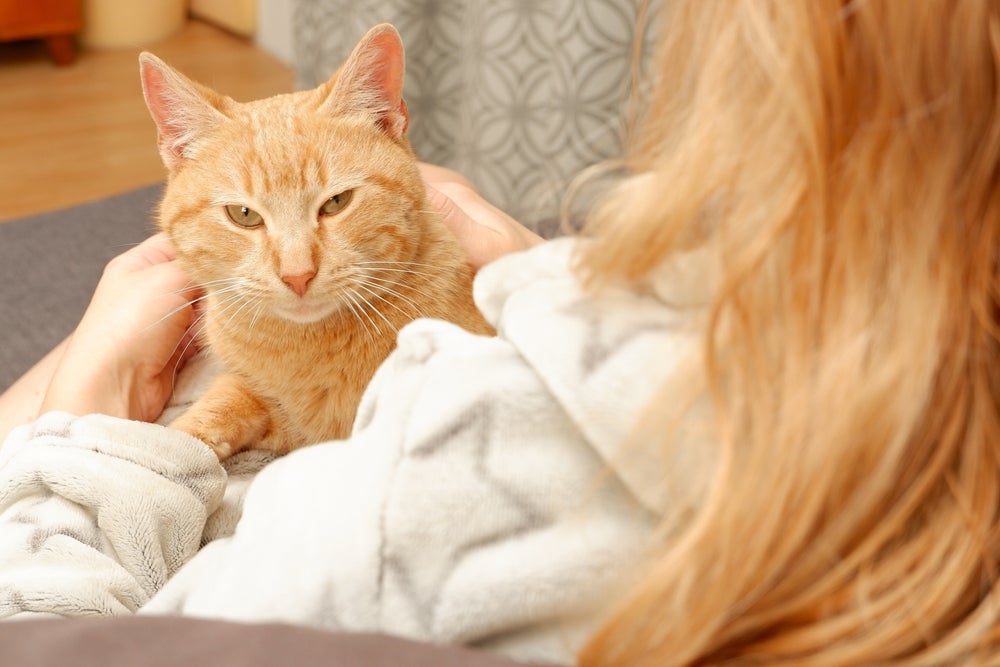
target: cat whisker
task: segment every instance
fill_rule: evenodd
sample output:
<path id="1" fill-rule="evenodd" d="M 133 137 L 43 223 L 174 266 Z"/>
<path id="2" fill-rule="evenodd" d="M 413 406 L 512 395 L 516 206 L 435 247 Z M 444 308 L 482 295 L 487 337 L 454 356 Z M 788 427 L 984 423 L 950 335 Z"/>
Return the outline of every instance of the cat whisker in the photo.
<path id="1" fill-rule="evenodd" d="M 413 308 L 413 313 L 405 313 L 412 318 L 418 317 L 420 313 L 421 309 L 420 305 L 410 298 L 393 289 L 389 286 L 385 284 L 380 284 L 375 282 L 361 281 L 358 283 L 376 292 L 380 291 L 396 298 Z"/>
<path id="2" fill-rule="evenodd" d="M 375 290 L 363 283 L 357 282 L 356 286 L 370 294 L 384 303 L 392 307 L 409 319 L 413 319 L 418 315 L 415 313 L 411 313 L 403 309 L 396 304 L 384 297 Z M 393 328 L 398 334 L 398 329 Z"/>
<path id="3" fill-rule="evenodd" d="M 242 284 L 248 282 L 245 278 L 236 276 L 238 277 L 228 277 L 211 280 L 199 283 L 189 282 L 187 289 L 193 288 L 196 289 L 207 289 L 212 286 L 216 285 L 231 284 Z"/>
<path id="4" fill-rule="evenodd" d="M 247 281 L 244 277 L 236 276 L 227 276 L 229 277 L 220 278 L 207 281 L 200 283 L 191 283 L 192 286 L 202 288 L 215 284 L 232 283 L 242 283 Z"/>
<path id="5" fill-rule="evenodd" d="M 230 316 L 220 329 L 220 331 L 225 331 L 235 318 L 236 318 L 249 306 L 253 304 L 257 301 L 252 294 L 244 294 L 237 298 L 237 303 L 241 303 Z M 234 309 L 231 306 L 229 310 Z"/>
<path id="6" fill-rule="evenodd" d="M 210 294 L 206 294 L 199 297 L 189 300 L 169 311 L 166 314 L 143 329 L 143 331 L 147 331 L 151 329 L 166 320 L 172 317 L 183 310 L 211 296 Z M 214 294 L 221 294 L 239 289 L 237 285 L 214 292 Z M 168 292 L 163 296 L 173 295 L 181 292 Z M 187 290 L 180 290 L 182 292 Z"/>
<path id="7" fill-rule="evenodd" d="M 352 302 L 365 317 L 377 333 L 380 338 L 384 335 L 381 329 L 375 321 L 367 311 L 364 306 L 369 304 L 357 295 L 349 292 L 345 294 L 346 298 Z M 363 303 L 358 303 L 360 299 Z"/>
<path id="8" fill-rule="evenodd" d="M 210 288 L 217 285 L 236 285 L 242 283 L 244 279 L 240 278 L 225 278 L 202 283 L 188 282 L 183 288 L 166 293 L 172 295 L 181 294 L 195 290 L 209 292 Z"/>
<path id="9" fill-rule="evenodd" d="M 362 303 L 370 308 L 377 315 L 398 335 L 398 329 L 386 316 L 381 310 L 374 306 L 374 305 L 366 296 L 355 291 L 354 294 Z M 357 287 L 359 287 L 370 293 L 374 296 L 381 299 L 378 294 L 362 285 L 355 283 Z"/>
<path id="10" fill-rule="evenodd" d="M 187 288 L 187 290 L 198 290 L 207 294 L 216 293 L 233 289 L 247 289 L 250 285 L 245 279 L 239 278 L 233 279 L 221 279 L 217 281 L 210 281 L 205 283 L 195 284 Z"/>
<path id="11" fill-rule="evenodd" d="M 266 304 L 263 299 L 259 298 L 257 300 L 257 306 L 249 324 L 248 328 L 248 332 L 252 332 L 256 323 L 265 310 Z"/>
<path id="12" fill-rule="evenodd" d="M 226 296 L 223 300 L 216 305 L 220 308 L 220 315 L 225 311 L 225 306 L 230 305 L 235 301 L 239 301 L 242 298 L 260 301 L 267 293 L 266 291 L 255 287 L 251 284 L 247 282 L 242 282 L 241 284 L 234 286 L 217 290 L 212 294 L 218 296 Z"/>
<path id="13" fill-rule="evenodd" d="M 355 262 L 356 266 L 365 270 L 372 271 L 401 272 L 412 273 L 413 275 L 426 276 L 437 276 L 441 274 L 440 267 L 424 264 L 417 264 L 406 262 Z"/>
<path id="14" fill-rule="evenodd" d="M 382 267 L 362 267 L 369 277 L 373 272 L 384 273 L 404 274 L 410 276 L 419 276 L 434 277 L 434 275 L 428 272 L 418 271 L 411 269 L 388 268 Z"/>
<path id="15" fill-rule="evenodd" d="M 411 277 L 418 279 L 424 277 L 433 279 L 435 274 L 410 268 L 401 268 L 369 265 L 367 266 L 358 266 L 365 278 L 380 276 L 384 278 L 400 277 L 403 281 Z"/>
<path id="16" fill-rule="evenodd" d="M 215 317 L 219 319 L 230 313 L 229 319 L 224 323 L 220 329 L 220 333 L 226 329 L 236 315 L 248 304 L 252 302 L 252 296 L 245 292 L 239 291 L 228 295 L 223 300 L 216 304 Z"/>
<path id="17" fill-rule="evenodd" d="M 157 320 L 143 328 L 143 333 L 151 329 L 172 317 L 192 305 L 193 305 L 193 302 L 185 302 L 185 303 L 171 310 Z"/>
<path id="18" fill-rule="evenodd" d="M 208 291 L 200 296 L 194 298 L 187 301 L 184 307 L 193 305 L 214 296 L 224 295 L 245 289 L 242 284 L 234 284 L 222 288 Z M 180 292 L 175 292 L 172 294 L 176 294 Z"/>
<path id="19" fill-rule="evenodd" d="M 237 284 L 214 292 L 215 295 L 225 295 L 224 299 L 218 304 L 220 315 L 224 314 L 249 296 L 245 293 L 240 293 L 239 288 L 242 286 Z M 198 327 L 191 335 L 181 354 L 182 356 L 186 355 L 187 351 L 199 338 L 207 325 L 206 319 L 207 313 L 202 311 L 195 320 L 191 322 L 186 330 L 185 335 L 191 332 Z M 204 299 L 210 295 L 205 295 L 192 300 L 164 317 L 168 317 L 186 307 Z M 175 388 L 178 370 L 175 366 L 171 382 L 172 389 Z M 175 346 L 171 356 L 176 352 L 184 337 L 182 337 Z M 222 327 L 225 329 L 229 321 Z M 239 314 L 238 310 L 233 316 Z M 231 280 L 241 280 L 239 279 L 226 279 Z"/>
<path id="20" fill-rule="evenodd" d="M 171 316 L 189 306 L 192 306 L 213 296 L 229 295 L 235 293 L 238 295 L 243 289 L 243 285 L 233 285 L 207 293 L 193 299 L 188 300 L 184 305 L 180 306 L 169 313 L 164 319 Z M 223 303 L 227 302 L 224 299 Z"/>
<path id="21" fill-rule="evenodd" d="M 351 313 L 358 322 L 358 324 L 363 326 L 363 322 L 360 321 L 358 314 L 353 305 L 346 299 L 343 303 L 343 307 L 350 311 Z"/>
<path id="22" fill-rule="evenodd" d="M 346 295 L 347 299 L 344 304 L 351 312 L 357 321 L 361 329 L 365 332 L 369 339 L 374 345 L 376 341 L 372 333 L 365 324 L 360 315 L 356 307 L 349 295 Z"/>
<path id="23" fill-rule="evenodd" d="M 376 282 L 379 287 L 394 294 L 394 295 L 409 301 L 405 296 L 391 289 L 391 286 L 405 285 L 403 281 L 395 281 L 376 276 L 365 276 L 364 280 Z M 406 284 L 406 288 L 428 299 L 432 302 L 438 299 L 439 297 Z M 411 304 L 419 310 L 419 306 L 410 301 Z"/>
<path id="24" fill-rule="evenodd" d="M 195 344 L 203 331 L 205 327 L 204 323 L 205 315 L 203 312 L 189 325 L 185 332 L 185 336 L 190 335 L 187 343 L 181 352 L 180 358 L 185 357 L 191 346 Z M 171 382 L 171 393 L 176 389 L 177 375 L 179 371 L 179 365 L 175 365 L 172 373 Z M 180 338 L 171 353 L 171 358 L 173 357 L 184 338 Z M 196 332 L 194 329 L 200 325 Z"/>
<path id="25" fill-rule="evenodd" d="M 369 265 L 392 266 L 408 266 L 421 267 L 437 269 L 439 272 L 441 267 L 433 264 L 405 261 L 381 261 L 374 260 L 370 261 L 359 261 L 354 263 L 358 265 Z"/>

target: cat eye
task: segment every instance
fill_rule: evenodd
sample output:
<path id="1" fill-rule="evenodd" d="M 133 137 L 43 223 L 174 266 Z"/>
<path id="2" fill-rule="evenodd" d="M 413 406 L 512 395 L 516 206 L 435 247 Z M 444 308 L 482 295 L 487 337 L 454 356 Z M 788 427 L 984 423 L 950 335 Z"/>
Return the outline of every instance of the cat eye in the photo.
<path id="1" fill-rule="evenodd" d="M 353 190 L 347 190 L 328 199 L 319 209 L 319 215 L 324 216 L 331 216 L 336 214 L 343 210 L 348 205 L 352 198 Z"/>
<path id="2" fill-rule="evenodd" d="M 245 206 L 239 205 L 227 205 L 225 209 L 228 216 L 234 223 L 242 227 L 249 228 L 259 227 L 264 221 L 261 215 L 255 211 Z"/>

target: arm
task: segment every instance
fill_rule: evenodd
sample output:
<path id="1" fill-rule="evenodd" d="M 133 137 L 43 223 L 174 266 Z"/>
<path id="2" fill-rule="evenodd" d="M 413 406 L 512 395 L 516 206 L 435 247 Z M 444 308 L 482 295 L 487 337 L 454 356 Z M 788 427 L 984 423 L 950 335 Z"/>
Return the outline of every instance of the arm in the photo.
<path id="1" fill-rule="evenodd" d="M 31 422 L 38 417 L 44 397 L 55 371 L 65 352 L 69 339 L 67 338 L 54 348 L 41 360 L 22 376 L 0 396 L 0 444 L 15 427 Z"/>
<path id="2" fill-rule="evenodd" d="M 156 426 L 99 416 L 72 417 L 93 412 L 134 419 L 155 419 L 169 393 L 174 370 L 185 359 L 184 340 L 192 315 L 185 290 L 188 278 L 174 266 L 172 249 L 160 235 L 114 259 L 107 267 L 86 314 L 70 339 L 48 356 L 6 394 L 2 404 L 20 420 L 38 411 L 49 412 L 33 424 L 12 431 L 0 452 L 0 616 L 112 614 L 136 610 L 199 546 L 206 519 L 218 504 L 226 478 L 211 451 L 191 437 Z"/>

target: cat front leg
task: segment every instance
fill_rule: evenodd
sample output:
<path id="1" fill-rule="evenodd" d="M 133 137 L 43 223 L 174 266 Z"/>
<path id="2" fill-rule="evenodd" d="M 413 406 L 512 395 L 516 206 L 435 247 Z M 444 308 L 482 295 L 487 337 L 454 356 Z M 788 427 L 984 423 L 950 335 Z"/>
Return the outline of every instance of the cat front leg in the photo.
<path id="1" fill-rule="evenodd" d="M 183 414 L 171 423 L 170 427 L 186 432 L 201 440 L 211 447 L 221 461 L 243 450 L 257 447 L 271 429 L 271 415 L 265 403 L 249 390 L 238 376 L 231 374 L 224 374 L 217 377 L 201 397 Z"/>

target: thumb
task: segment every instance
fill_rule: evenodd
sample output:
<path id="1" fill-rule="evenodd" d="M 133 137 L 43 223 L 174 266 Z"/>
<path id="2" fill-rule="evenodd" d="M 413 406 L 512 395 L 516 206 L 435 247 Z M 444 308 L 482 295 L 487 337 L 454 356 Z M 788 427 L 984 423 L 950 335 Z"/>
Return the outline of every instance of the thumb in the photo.
<path id="1" fill-rule="evenodd" d="M 472 239 L 472 232 L 476 223 L 470 216 L 449 197 L 432 186 L 426 185 L 428 202 L 438 211 L 444 223 L 459 239 L 463 246 Z"/>
<path id="2" fill-rule="evenodd" d="M 455 236 L 459 244 L 466 256 L 470 265 L 475 271 L 488 261 L 488 250 L 484 243 L 483 233 L 485 229 L 452 199 L 442 192 L 428 185 L 427 189 L 428 201 L 440 214 L 443 222 Z"/>

